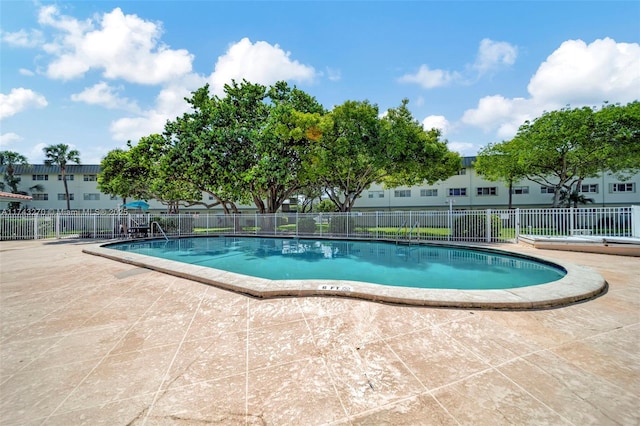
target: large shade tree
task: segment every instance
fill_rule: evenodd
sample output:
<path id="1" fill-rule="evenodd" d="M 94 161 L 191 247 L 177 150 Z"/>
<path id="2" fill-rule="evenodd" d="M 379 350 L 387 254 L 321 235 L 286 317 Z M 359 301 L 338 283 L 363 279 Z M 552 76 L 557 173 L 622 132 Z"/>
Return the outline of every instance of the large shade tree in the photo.
<path id="1" fill-rule="evenodd" d="M 323 108 L 315 99 L 299 89 L 290 87 L 283 81 L 269 87 L 244 81 L 240 83 L 234 82 L 224 87 L 224 97 L 212 96 L 207 85 L 197 91 L 186 101 L 192 105 L 192 111 L 165 125 L 165 137 L 171 146 L 165 165 L 182 179 L 189 180 L 204 191 L 219 199 L 225 208 L 233 202 L 254 202 L 259 213 L 272 213 L 278 210 L 286 200 L 306 184 L 307 175 L 306 170 L 311 145 L 314 141 L 313 134 L 306 125 L 308 116 L 323 113 Z"/>
<path id="2" fill-rule="evenodd" d="M 474 164 L 475 172 L 490 181 L 503 181 L 507 183 L 508 187 L 508 208 L 511 209 L 513 204 L 513 184 L 527 176 L 526 169 L 521 166 L 519 162 L 514 160 L 515 154 L 509 151 L 515 146 L 512 144 L 508 144 L 503 141 L 502 143 L 490 144 L 481 149 Z"/>
<path id="3" fill-rule="evenodd" d="M 583 180 L 608 171 L 622 178 L 640 169 L 640 103 L 634 102 L 625 106 L 617 105 L 606 105 L 598 110 L 587 107 L 547 112 L 530 122 L 525 122 L 512 140 L 490 145 L 481 152 L 478 160 L 479 172 L 490 179 L 502 179 L 506 181 L 513 179 L 526 178 L 541 185 L 553 188 L 554 194 L 551 206 L 556 207 L 561 206 L 563 193 L 572 194 L 573 206 L 577 205 L 580 199 L 578 195 Z"/>
<path id="4" fill-rule="evenodd" d="M 383 183 L 390 188 L 402 185 L 412 185 L 426 181 L 430 183 L 445 179 L 458 171 L 461 164 L 459 155 L 449 151 L 445 141 L 440 140 L 440 132 L 434 129 L 426 131 L 418 121 L 414 119 L 407 107 L 408 101 L 404 99 L 399 107 L 388 110 L 385 116 L 381 119 L 377 106 L 365 101 L 348 101 L 336 107 L 321 121 L 322 135 L 321 143 L 316 150 L 313 171 L 325 190 L 329 199 L 334 203 L 338 211 L 346 212 L 351 210 L 357 198 L 373 183 Z"/>
<path id="5" fill-rule="evenodd" d="M 165 139 L 160 135 L 155 134 L 141 138 L 135 146 L 128 142 L 128 150 L 117 149 L 110 151 L 101 163 L 101 172 L 98 176 L 98 186 L 102 192 L 122 198 L 124 204 L 129 197 L 137 199 L 147 200 L 154 199 L 167 206 L 168 213 L 177 213 L 180 206 L 202 205 L 206 207 L 211 207 L 202 201 L 202 192 L 190 183 L 163 174 L 165 170 L 160 164 L 166 160 L 166 146 Z"/>
<path id="6" fill-rule="evenodd" d="M 66 177 L 66 166 L 70 163 L 80 164 L 80 154 L 78 150 L 72 149 L 67 144 L 53 144 L 42 149 L 45 155 L 45 165 L 50 166 L 55 165 L 59 167 L 65 191 L 65 197 L 67 206 L 67 210 L 70 210 L 70 200 L 67 180 Z"/>

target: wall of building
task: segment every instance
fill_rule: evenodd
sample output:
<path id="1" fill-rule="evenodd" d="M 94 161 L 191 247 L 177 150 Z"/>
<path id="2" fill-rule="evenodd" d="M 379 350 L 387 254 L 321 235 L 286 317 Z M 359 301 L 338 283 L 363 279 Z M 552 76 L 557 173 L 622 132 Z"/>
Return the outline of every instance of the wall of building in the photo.
<path id="1" fill-rule="evenodd" d="M 509 198 L 509 189 L 504 182 L 490 182 L 476 174 L 473 168 L 467 167 L 457 175 L 433 185 L 424 184 L 418 186 L 387 189 L 380 185 L 374 185 L 362 194 L 354 206 L 359 210 L 410 209 L 441 209 L 449 206 L 450 201 L 454 209 L 504 208 L 508 206 Z M 588 205 L 599 206 L 622 206 L 640 203 L 640 194 L 638 190 L 640 183 L 640 174 L 626 180 L 621 180 L 607 173 L 597 178 L 585 179 L 582 184 L 583 195 L 595 201 Z M 537 183 L 527 180 L 515 182 L 513 187 L 512 207 L 548 207 L 552 204 L 553 192 L 547 192 Z"/>
<path id="2" fill-rule="evenodd" d="M 380 185 L 372 185 L 355 203 L 354 210 L 415 210 L 448 208 L 450 202 L 454 209 L 506 208 L 508 204 L 508 187 L 502 182 L 490 182 L 477 175 L 471 166 L 473 157 L 465 157 L 463 162 L 465 166 L 458 175 L 432 185 L 425 184 L 416 186 L 387 189 Z M 66 206 L 64 186 L 59 173 L 59 168 L 54 166 L 35 165 L 28 168 L 15 168 L 21 179 L 19 189 L 30 193 L 35 199 L 22 204 L 22 207 L 40 210 L 66 210 Z M 71 197 L 71 210 L 97 211 L 116 211 L 121 205 L 123 200 L 101 193 L 97 188 L 97 176 L 100 171 L 99 165 L 69 165 L 67 168 L 68 186 Z M 593 206 L 625 206 L 640 203 L 640 173 L 626 180 L 620 180 L 606 172 L 598 178 L 586 179 L 582 186 L 585 197 L 594 199 Z M 540 184 L 525 180 L 514 184 L 513 207 L 547 207 L 551 205 L 553 194 L 544 192 Z M 149 200 L 150 211 L 165 212 L 167 207 L 155 200 Z M 202 206 L 191 206 L 180 210 L 201 212 L 222 210 L 218 207 L 208 210 Z M 254 205 L 242 205 L 238 208 L 245 213 L 256 211 Z M 36 184 L 42 185 L 45 191 L 39 192 L 28 191 Z M 213 203 L 213 199 L 207 194 L 203 194 L 202 202 L 209 204 Z M 6 209 L 9 202 L 0 202 L 0 209 Z M 0 167 L 0 174 L 5 172 Z"/>

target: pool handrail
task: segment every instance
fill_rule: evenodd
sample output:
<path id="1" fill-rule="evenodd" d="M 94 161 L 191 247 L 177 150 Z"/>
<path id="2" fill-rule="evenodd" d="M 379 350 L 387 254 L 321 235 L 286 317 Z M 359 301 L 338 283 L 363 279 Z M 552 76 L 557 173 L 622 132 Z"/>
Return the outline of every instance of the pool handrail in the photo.
<path id="1" fill-rule="evenodd" d="M 164 237 L 167 242 L 169 240 L 166 234 L 159 223 L 157 221 L 153 221 L 152 223 L 151 221 L 151 226 L 150 226 L 152 233 L 153 231 L 153 224 L 156 224 L 158 228 Z"/>

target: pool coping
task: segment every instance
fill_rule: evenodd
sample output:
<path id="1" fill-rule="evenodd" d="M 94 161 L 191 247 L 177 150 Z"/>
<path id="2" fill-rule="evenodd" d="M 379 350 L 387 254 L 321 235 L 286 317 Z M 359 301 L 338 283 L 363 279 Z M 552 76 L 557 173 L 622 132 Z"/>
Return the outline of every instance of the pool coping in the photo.
<path id="1" fill-rule="evenodd" d="M 372 301 L 406 305 L 451 308 L 498 309 L 518 310 L 525 309 L 538 309 L 558 307 L 594 298 L 606 292 L 607 284 L 603 277 L 592 269 L 567 262 L 547 259 L 540 256 L 530 256 L 508 250 L 485 246 L 467 244 L 419 243 L 424 244 L 480 250 L 536 260 L 559 267 L 567 272 L 563 278 L 549 283 L 510 289 L 488 290 L 468 290 L 434 289 L 388 286 L 378 284 L 341 280 L 273 280 L 244 275 L 202 266 L 183 263 L 140 254 L 108 249 L 109 245 L 123 241 L 118 240 L 83 249 L 84 253 L 94 255 L 210 285 L 259 298 L 318 296 L 357 298 Z"/>

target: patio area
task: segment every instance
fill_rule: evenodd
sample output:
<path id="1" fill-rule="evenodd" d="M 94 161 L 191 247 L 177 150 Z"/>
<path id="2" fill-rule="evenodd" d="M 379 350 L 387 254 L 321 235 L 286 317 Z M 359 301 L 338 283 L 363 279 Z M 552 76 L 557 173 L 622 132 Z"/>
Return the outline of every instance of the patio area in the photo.
<path id="1" fill-rule="evenodd" d="M 539 425 L 638 425 L 640 415 L 640 257 L 536 249 L 530 246 L 505 244 L 501 248 L 582 265 L 598 271 L 609 283 L 608 293 L 587 302 L 550 310 L 506 311 L 412 307 L 333 297 L 258 299 L 81 252 L 99 243 L 74 240 L 37 240 L 0 242 L 0 425 L 86 425 L 312 424 Z"/>

